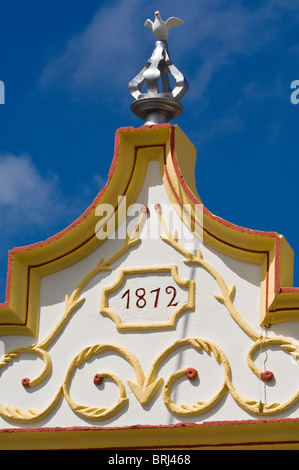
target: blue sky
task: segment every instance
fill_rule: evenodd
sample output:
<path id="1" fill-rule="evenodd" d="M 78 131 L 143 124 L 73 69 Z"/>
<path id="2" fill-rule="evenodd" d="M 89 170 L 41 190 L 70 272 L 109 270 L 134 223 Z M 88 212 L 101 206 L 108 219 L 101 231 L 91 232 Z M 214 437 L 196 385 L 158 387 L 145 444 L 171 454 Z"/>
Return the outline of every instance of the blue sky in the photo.
<path id="1" fill-rule="evenodd" d="M 155 39 L 151 31 L 143 26 L 147 18 L 154 20 L 154 12 L 159 9 L 165 21 L 170 15 L 182 18 L 186 24 L 170 31 L 168 42 L 170 55 L 174 63 L 185 75 L 190 85 L 189 91 L 182 100 L 185 110 L 175 121 L 194 143 L 198 152 L 196 174 L 198 191 L 206 207 L 215 214 L 235 224 L 258 230 L 275 231 L 284 235 L 295 252 L 295 286 L 299 288 L 299 223 L 298 219 L 299 179 L 299 105 L 291 103 L 291 83 L 299 78 L 299 4 L 297 0 L 171 0 L 149 1 L 142 0 L 78 1 L 0 0 L 0 79 L 5 85 L 5 104 L 0 106 L 0 300 L 4 301 L 8 249 L 45 239 L 66 227 L 88 207 L 106 181 L 114 150 L 114 134 L 119 127 L 132 126 L 138 127 L 143 124 L 129 109 L 132 98 L 128 90 L 128 82 L 141 70 L 152 53 Z"/>

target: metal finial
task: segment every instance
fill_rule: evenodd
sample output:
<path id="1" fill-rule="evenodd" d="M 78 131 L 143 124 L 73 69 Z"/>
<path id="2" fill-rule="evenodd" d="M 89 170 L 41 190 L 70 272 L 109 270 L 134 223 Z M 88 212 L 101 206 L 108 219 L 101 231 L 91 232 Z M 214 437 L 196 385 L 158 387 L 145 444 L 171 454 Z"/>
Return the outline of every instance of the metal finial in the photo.
<path id="1" fill-rule="evenodd" d="M 155 21 L 146 20 L 145 26 L 152 29 L 157 40 L 151 57 L 142 70 L 134 79 L 129 82 L 129 90 L 135 100 L 131 105 L 131 111 L 139 117 L 143 119 L 145 124 L 158 124 L 168 122 L 178 116 L 183 112 L 183 106 L 179 101 L 184 95 L 189 87 L 187 81 L 183 75 L 173 64 L 169 56 L 166 39 L 167 39 L 170 28 L 183 24 L 183 21 L 178 18 L 172 17 L 165 22 L 161 18 L 160 11 L 155 12 Z M 175 79 L 175 86 L 172 90 L 169 78 L 169 74 Z M 146 85 L 146 93 L 141 91 L 144 84 Z"/>

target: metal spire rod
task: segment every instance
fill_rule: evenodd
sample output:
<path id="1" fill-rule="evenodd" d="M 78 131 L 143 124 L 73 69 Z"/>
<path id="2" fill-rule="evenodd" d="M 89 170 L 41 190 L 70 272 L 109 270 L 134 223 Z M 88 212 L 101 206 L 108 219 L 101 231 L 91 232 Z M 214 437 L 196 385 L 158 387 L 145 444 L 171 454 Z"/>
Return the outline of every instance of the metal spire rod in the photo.
<path id="1" fill-rule="evenodd" d="M 135 101 L 132 103 L 130 108 L 133 113 L 144 120 L 144 124 L 158 124 L 168 122 L 178 116 L 183 112 L 183 106 L 179 101 L 184 95 L 189 87 L 187 81 L 181 72 L 175 67 L 170 58 L 166 41 L 170 28 L 183 24 L 183 21 L 178 18 L 172 17 L 165 22 L 161 18 L 160 11 L 155 12 L 155 21 L 146 20 L 145 26 L 151 28 L 157 40 L 152 55 L 142 70 L 134 79 L 129 82 L 129 90 Z M 172 89 L 169 77 L 170 74 L 175 80 L 175 87 Z M 145 83 L 146 88 L 146 92 L 142 93 L 142 88 Z"/>

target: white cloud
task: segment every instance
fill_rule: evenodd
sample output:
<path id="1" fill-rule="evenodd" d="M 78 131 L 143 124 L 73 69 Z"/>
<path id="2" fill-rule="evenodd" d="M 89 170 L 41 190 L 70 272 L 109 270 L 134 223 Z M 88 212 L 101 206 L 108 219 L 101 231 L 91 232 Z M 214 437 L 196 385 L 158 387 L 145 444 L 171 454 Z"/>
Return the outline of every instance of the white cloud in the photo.
<path id="1" fill-rule="evenodd" d="M 85 91 L 100 93 L 102 100 L 110 99 L 114 103 L 126 96 L 127 84 L 142 68 L 151 54 L 155 39 L 149 30 L 142 27 L 147 17 L 154 19 L 154 11 L 159 8 L 164 19 L 173 16 L 181 17 L 185 22 L 184 26 L 171 31 L 168 42 L 170 54 L 176 66 L 185 73 L 190 84 L 190 92 L 186 95 L 186 99 L 196 100 L 203 95 L 217 72 L 234 61 L 240 55 L 255 53 L 283 34 L 283 25 L 281 21 L 281 12 L 294 10 L 293 0 L 267 0 L 246 5 L 240 0 L 229 2 L 218 0 L 201 1 L 195 0 L 168 0 L 148 2 L 144 0 L 119 0 L 98 9 L 88 26 L 65 45 L 64 52 L 46 66 L 43 71 L 41 81 L 43 85 L 52 84 L 59 79 L 59 87 L 65 85 L 67 89 L 81 94 Z"/>
<path id="2" fill-rule="evenodd" d="M 105 178 L 98 174 L 94 174 L 93 176 L 93 180 L 95 184 L 99 191 L 105 186 L 107 182 Z"/>
<path id="3" fill-rule="evenodd" d="M 213 0 L 196 4 L 196 0 L 190 0 L 186 9 L 185 22 L 188 26 L 188 35 L 183 37 L 181 42 L 178 46 L 180 57 L 184 60 L 189 62 L 193 61 L 194 65 L 189 78 L 190 90 L 188 97 L 192 99 L 200 97 L 205 93 L 212 79 L 223 68 L 234 64 L 240 57 L 265 51 L 271 42 L 283 37 L 283 26 L 281 22 L 281 11 L 287 11 L 292 7 L 287 3 L 283 4 L 277 0 L 270 0 L 252 5 L 245 5 L 240 1 L 226 3 L 219 0 Z"/>
<path id="4" fill-rule="evenodd" d="M 50 227 L 62 218 L 65 205 L 60 199 L 59 195 L 60 193 L 57 182 L 57 177 L 53 176 L 44 177 L 38 171 L 31 158 L 27 155 L 16 156 L 11 154 L 2 154 L 0 157 L 0 218 L 1 230 L 8 232 L 12 232 L 18 227 L 27 227 L 31 225 L 40 226 L 49 226 Z"/>
<path id="5" fill-rule="evenodd" d="M 114 101 L 113 87 L 121 82 L 123 87 L 132 77 L 129 75 L 135 72 L 132 63 L 138 43 L 136 39 L 138 35 L 138 19 L 133 20 L 132 13 L 139 5 L 141 0 L 122 0 L 109 7 L 101 7 L 97 12 L 88 26 L 79 34 L 69 40 L 65 47 L 64 53 L 46 66 L 41 77 L 41 83 L 45 85 L 52 83 L 57 79 L 72 91 L 87 89 L 91 91 L 100 89 L 104 92 L 109 89 Z M 115 88 L 116 96 L 120 92 Z"/>

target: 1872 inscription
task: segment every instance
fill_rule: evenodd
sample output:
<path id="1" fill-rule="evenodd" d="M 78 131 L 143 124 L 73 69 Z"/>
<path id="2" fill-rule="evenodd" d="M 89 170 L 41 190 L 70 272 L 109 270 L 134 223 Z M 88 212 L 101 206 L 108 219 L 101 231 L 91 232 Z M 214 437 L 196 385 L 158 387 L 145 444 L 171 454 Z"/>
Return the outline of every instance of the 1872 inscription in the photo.
<path id="1" fill-rule="evenodd" d="M 126 298 L 126 309 L 129 309 L 132 301 L 135 302 L 136 301 L 137 308 L 144 308 L 147 304 L 150 299 L 153 308 L 158 308 L 161 289 L 160 287 L 156 289 L 150 290 L 150 294 L 154 294 L 148 300 L 146 289 L 141 287 L 135 290 L 135 296 L 132 300 L 131 293 L 131 289 L 127 289 L 121 297 L 121 299 Z M 177 306 L 179 302 L 175 302 L 177 294 L 177 289 L 172 286 L 168 286 L 163 290 L 167 295 L 171 295 L 171 299 L 167 305 L 167 307 L 173 307 Z"/>
<path id="2" fill-rule="evenodd" d="M 195 299 L 195 282 L 191 280 L 184 280 L 179 276 L 177 266 L 173 265 L 166 265 L 164 266 L 136 267 L 119 269 L 117 278 L 112 285 L 102 288 L 100 303 L 100 313 L 109 317 L 114 321 L 118 330 L 155 329 L 174 328 L 179 317 L 185 311 L 194 309 Z"/>

